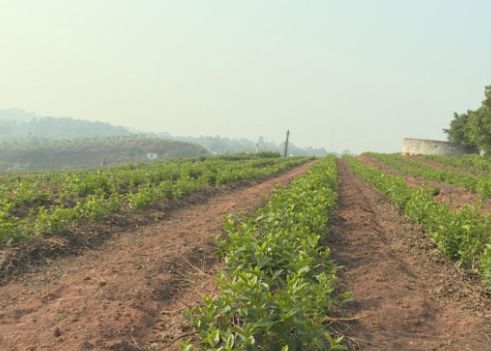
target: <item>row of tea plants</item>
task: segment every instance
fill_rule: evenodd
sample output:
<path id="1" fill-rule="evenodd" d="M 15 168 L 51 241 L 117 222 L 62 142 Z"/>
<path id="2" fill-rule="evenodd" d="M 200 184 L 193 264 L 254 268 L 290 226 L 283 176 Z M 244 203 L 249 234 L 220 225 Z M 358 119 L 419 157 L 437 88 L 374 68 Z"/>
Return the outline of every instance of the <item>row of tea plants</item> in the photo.
<path id="1" fill-rule="evenodd" d="M 153 163 L 101 169 L 80 171 L 3 174 L 0 189 L 0 247 L 9 242 L 18 242 L 34 236 L 65 233 L 70 226 L 87 221 L 96 220 L 109 214 L 118 212 L 137 211 L 160 203 L 170 199 L 178 199 L 189 193 L 208 188 L 250 179 L 265 177 L 305 162 L 307 158 L 251 157 L 247 158 L 243 156 L 236 159 L 226 159 L 218 157 L 198 159 L 184 159 L 168 162 Z"/>
<path id="2" fill-rule="evenodd" d="M 228 235 L 218 245 L 226 267 L 217 278 L 219 291 L 216 297 L 206 297 L 202 304 L 189 310 L 187 316 L 196 332 L 199 349 L 214 350 L 259 350 L 270 351 L 303 350 L 344 350 L 342 338 L 332 336 L 325 327 L 326 319 L 337 301 L 333 293 L 336 267 L 331 257 L 329 248 L 323 245 L 330 213 L 336 203 L 337 176 L 335 158 L 327 157 L 312 167 L 307 174 L 294 180 L 289 186 L 278 188 L 265 207 L 258 210 L 254 215 L 247 218 L 228 218 L 225 225 Z M 194 350 L 196 346 L 189 341 L 182 344 L 182 350 Z"/>
<path id="3" fill-rule="evenodd" d="M 344 157 L 355 173 L 363 179 L 371 183 L 382 193 L 397 205 L 414 222 L 421 224 L 439 250 L 447 256 L 456 261 L 459 266 L 479 272 L 483 275 L 486 286 L 491 290 L 491 217 L 483 215 L 476 209 L 470 206 L 466 206 L 458 212 L 450 209 L 442 202 L 435 202 L 431 191 L 421 188 L 412 188 L 408 186 L 402 176 L 387 174 L 380 170 L 371 167 L 352 157 Z"/>
<path id="4" fill-rule="evenodd" d="M 404 174 L 421 178 L 432 181 L 438 181 L 461 187 L 475 193 L 480 194 L 483 198 L 491 197 L 491 177 L 489 174 L 475 175 L 468 173 L 460 172 L 456 172 L 448 169 L 442 168 L 437 169 L 418 159 L 405 157 L 398 154 L 365 153 L 365 155 L 376 159 Z"/>
<path id="5" fill-rule="evenodd" d="M 491 174 L 491 159 L 489 158 L 474 154 L 469 155 L 464 155 L 461 157 L 444 156 L 428 155 L 423 155 L 417 156 L 423 159 L 427 159 L 435 161 L 447 166 L 451 166 L 473 174 L 480 175 L 487 175 Z"/>

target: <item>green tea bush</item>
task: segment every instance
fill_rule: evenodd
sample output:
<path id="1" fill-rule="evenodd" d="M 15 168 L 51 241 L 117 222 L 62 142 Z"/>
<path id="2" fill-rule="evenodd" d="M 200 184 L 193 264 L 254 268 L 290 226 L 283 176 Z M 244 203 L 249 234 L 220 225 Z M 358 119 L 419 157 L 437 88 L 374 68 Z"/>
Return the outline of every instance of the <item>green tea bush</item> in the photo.
<path id="1" fill-rule="evenodd" d="M 197 333 L 201 349 L 212 350 L 262 350 L 266 351 L 295 350 L 343 350 L 342 339 L 331 336 L 324 324 L 327 316 L 337 301 L 333 293 L 336 267 L 330 257 L 330 250 L 320 243 L 327 233 L 327 225 L 330 213 L 336 203 L 337 172 L 334 157 L 329 157 L 314 166 L 306 175 L 294 180 L 289 187 L 278 188 L 267 204 L 250 219 L 228 218 L 225 226 L 228 236 L 221 242 L 219 250 L 227 267 L 218 277 L 219 296 L 205 298 L 203 304 L 188 311 L 187 316 L 191 321 Z M 194 350 L 193 345 L 186 341 L 182 346 L 182 350 Z"/>

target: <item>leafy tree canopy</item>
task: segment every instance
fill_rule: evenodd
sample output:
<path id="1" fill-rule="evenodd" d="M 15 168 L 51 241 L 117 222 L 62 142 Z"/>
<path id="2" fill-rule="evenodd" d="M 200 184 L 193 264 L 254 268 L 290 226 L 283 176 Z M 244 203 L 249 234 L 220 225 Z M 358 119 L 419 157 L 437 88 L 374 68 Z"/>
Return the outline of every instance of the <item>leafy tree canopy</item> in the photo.
<path id="1" fill-rule="evenodd" d="M 487 86 L 485 89 L 485 98 L 480 107 L 476 110 L 468 110 L 467 113 L 460 114 L 454 113 L 454 119 L 451 121 L 449 129 L 444 129 L 444 131 L 448 136 L 448 140 L 459 145 L 469 152 L 477 152 L 482 149 L 487 155 L 491 155 L 491 86 Z"/>

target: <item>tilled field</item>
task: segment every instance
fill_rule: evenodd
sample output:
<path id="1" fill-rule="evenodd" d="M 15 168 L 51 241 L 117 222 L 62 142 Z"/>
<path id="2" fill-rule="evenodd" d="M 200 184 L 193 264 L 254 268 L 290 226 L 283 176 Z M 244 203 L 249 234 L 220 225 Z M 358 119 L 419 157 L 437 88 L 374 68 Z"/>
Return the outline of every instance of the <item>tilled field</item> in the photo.
<path id="1" fill-rule="evenodd" d="M 420 227 L 412 224 L 401 214 L 397 208 L 385 199 L 368 184 L 355 177 L 344 161 L 338 161 L 341 180 L 339 191 L 340 198 L 329 239 L 334 258 L 342 267 L 339 283 L 343 290 L 350 290 L 353 294 L 353 302 L 346 307 L 346 314 L 354 319 L 345 323 L 342 330 L 350 338 L 353 345 L 366 350 L 491 350 L 491 305 L 488 297 L 477 282 L 466 276 L 436 250 Z"/>
<path id="2" fill-rule="evenodd" d="M 210 239 L 223 233 L 224 216 L 231 213 L 250 212 L 264 204 L 276 184 L 286 184 L 309 169 L 310 163 L 249 187 L 213 195 L 199 203 L 174 210 L 165 219 L 122 232 L 106 242 L 98 249 L 87 250 L 80 255 L 57 259 L 46 265 L 13 279 L 0 288 L 0 350 L 178 350 L 180 342 L 194 333 L 183 327 L 183 309 L 201 303 L 203 296 L 216 294 L 215 275 L 223 266 L 215 257 Z M 491 350 L 491 300 L 478 277 L 456 267 L 452 262 L 437 251 L 427 235 L 420 226 L 412 224 L 401 212 L 370 185 L 354 175 L 345 160 L 338 160 L 339 186 L 337 207 L 332 216 L 327 241 L 335 261 L 339 264 L 337 290 L 352 292 L 352 298 L 328 317 L 329 330 L 338 336 L 343 335 L 348 349 L 374 350 Z"/>
<path id="3" fill-rule="evenodd" d="M 120 350 L 165 349 L 178 348 L 179 339 L 187 334 L 181 330 L 183 307 L 198 303 L 204 294 L 213 292 L 215 263 L 209 240 L 222 232 L 224 216 L 230 213 L 249 212 L 260 206 L 276 184 L 284 184 L 307 170 L 307 164 L 248 188 L 212 197 L 200 204 L 187 207 L 174 211 L 168 220 L 142 227 L 134 231 L 122 233 L 119 237 L 106 243 L 101 249 L 89 251 L 75 258 L 71 257 L 55 261 L 39 270 L 12 281 L 0 288 L 0 350 Z"/>

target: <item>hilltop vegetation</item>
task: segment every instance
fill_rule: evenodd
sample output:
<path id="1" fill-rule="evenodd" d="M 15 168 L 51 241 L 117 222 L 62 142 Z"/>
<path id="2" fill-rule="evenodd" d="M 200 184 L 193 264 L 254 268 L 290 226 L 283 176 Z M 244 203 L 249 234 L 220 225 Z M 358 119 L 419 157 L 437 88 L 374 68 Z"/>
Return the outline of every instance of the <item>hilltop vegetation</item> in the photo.
<path id="1" fill-rule="evenodd" d="M 16 109 L 0 109 L 0 142 L 13 143 L 34 144 L 40 140 L 66 140 L 94 138 L 108 138 L 125 136 L 142 137 L 153 139 L 162 139 L 180 141 L 190 143 L 200 144 L 212 152 L 218 154 L 245 152 L 255 152 L 257 146 L 260 151 L 269 151 L 283 153 L 284 143 L 267 142 L 262 136 L 256 144 L 256 142 L 246 139 L 235 139 L 218 136 L 174 136 L 166 132 L 154 133 L 141 133 L 133 132 L 123 127 L 114 126 L 107 123 L 81 120 L 65 117 L 61 118 L 49 117 L 41 117 L 25 111 Z M 289 154 L 296 156 L 314 156 L 319 157 L 327 155 L 327 151 L 322 148 L 300 147 L 290 142 L 289 147 Z"/>
<path id="2" fill-rule="evenodd" d="M 101 138 L 117 136 L 129 136 L 133 134 L 123 127 L 118 127 L 107 123 L 79 120 L 66 117 L 61 118 L 47 117 L 40 117 L 25 111 L 14 109 L 5 109 L 0 111 L 0 141 L 7 142 L 28 142 L 37 138 L 45 139 L 60 140 L 71 139 L 94 138 Z"/>
<path id="3" fill-rule="evenodd" d="M 206 136 L 194 137 L 190 136 L 186 137 L 173 137 L 169 134 L 165 134 L 166 137 L 178 140 L 201 144 L 214 153 L 220 154 L 242 152 L 255 152 L 256 148 L 261 151 L 267 151 L 283 153 L 284 147 L 284 143 L 277 144 L 273 142 L 268 142 L 262 137 L 260 137 L 257 143 L 247 139 L 236 139 L 218 136 Z M 309 156 L 322 157 L 327 155 L 327 151 L 324 148 L 300 147 L 291 142 L 290 141 L 288 149 L 288 154 L 295 156 Z"/>
<path id="4" fill-rule="evenodd" d="M 0 109 L 0 171 L 11 170 L 39 170 L 81 168 L 88 168 L 154 160 L 167 160 L 179 157 L 196 157 L 216 154 L 254 153 L 258 150 L 262 152 L 283 153 L 284 145 L 266 141 L 262 136 L 257 143 L 246 139 L 232 139 L 220 136 L 180 137 L 165 133 L 134 133 L 123 127 L 119 127 L 106 123 L 80 120 L 68 118 L 41 117 L 25 111 L 16 109 Z M 322 157 L 328 153 L 322 148 L 301 148 L 290 142 L 289 154 L 295 156 L 313 156 Z"/>

